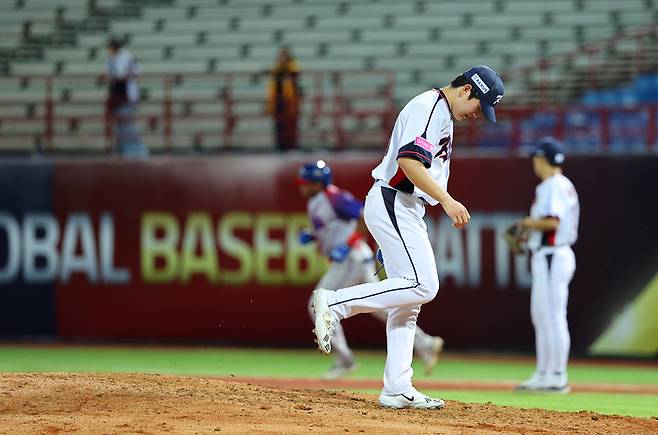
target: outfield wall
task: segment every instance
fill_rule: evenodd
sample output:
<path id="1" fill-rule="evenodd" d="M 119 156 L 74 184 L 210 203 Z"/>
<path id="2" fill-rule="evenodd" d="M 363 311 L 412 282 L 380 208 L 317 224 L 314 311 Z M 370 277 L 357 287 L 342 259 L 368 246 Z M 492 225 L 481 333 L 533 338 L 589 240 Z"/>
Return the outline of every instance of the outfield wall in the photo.
<path id="1" fill-rule="evenodd" d="M 148 161 L 94 160 L 24 160 L 0 161 L 0 337 L 44 336 L 68 339 L 193 340 L 264 345 L 312 345 L 311 324 L 306 311 L 307 297 L 327 265 L 310 246 L 299 246 L 296 233 L 306 225 L 304 201 L 298 196 L 294 182 L 297 167 L 311 156 L 245 156 L 234 157 L 154 158 Z M 578 267 L 571 289 L 569 313 L 573 350 L 585 353 L 596 340 L 604 340 L 602 353 L 656 355 L 658 346 L 655 310 L 638 307 L 638 301 L 654 301 L 652 294 L 658 291 L 658 156 L 571 157 L 564 168 L 579 192 L 581 203 L 581 237 L 575 248 Z M 419 323 L 426 331 L 444 336 L 452 348 L 472 348 L 532 350 L 533 334 L 529 316 L 529 274 L 527 258 L 510 256 L 500 236 L 507 225 L 527 213 L 536 183 L 528 158 L 456 158 L 452 163 L 450 192 L 468 207 L 473 220 L 464 232 L 453 229 L 440 207 L 428 208 L 427 222 L 437 258 L 441 282 L 439 297 L 422 309 Z M 369 173 L 379 157 L 371 154 L 344 154 L 329 157 L 337 184 L 363 198 L 371 184 Z M 370 316 L 358 316 L 345 324 L 353 345 L 383 345 L 385 328 Z"/>

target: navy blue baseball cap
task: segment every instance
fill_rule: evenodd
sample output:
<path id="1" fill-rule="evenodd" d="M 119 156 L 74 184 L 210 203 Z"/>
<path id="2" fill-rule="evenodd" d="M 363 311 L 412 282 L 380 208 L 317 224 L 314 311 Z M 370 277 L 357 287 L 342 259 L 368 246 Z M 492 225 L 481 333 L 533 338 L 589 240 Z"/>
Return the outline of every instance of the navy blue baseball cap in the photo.
<path id="1" fill-rule="evenodd" d="M 496 123 L 495 107 L 504 96 L 504 86 L 501 77 L 490 67 L 483 65 L 468 68 L 463 74 L 472 86 L 481 102 L 481 110 L 490 122 Z"/>
<path id="2" fill-rule="evenodd" d="M 551 166 L 561 166 L 564 162 L 566 157 L 562 143 L 553 137 L 543 137 L 540 141 L 536 148 L 532 151 L 531 155 L 545 157 L 548 162 Z"/>

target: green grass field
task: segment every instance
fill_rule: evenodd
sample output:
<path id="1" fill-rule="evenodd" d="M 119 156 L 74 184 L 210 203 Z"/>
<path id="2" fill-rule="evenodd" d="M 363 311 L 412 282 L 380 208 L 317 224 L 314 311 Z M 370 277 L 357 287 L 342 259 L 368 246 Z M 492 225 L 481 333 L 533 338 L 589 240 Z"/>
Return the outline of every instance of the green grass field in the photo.
<path id="1" fill-rule="evenodd" d="M 330 365 L 332 360 L 315 351 L 305 350 L 210 348 L 169 348 L 94 346 L 36 346 L 0 345 L 0 372 L 132 372 L 186 375 L 287 378 L 318 378 Z M 474 391 L 448 390 L 444 391 L 424 391 L 449 400 L 495 404 L 526 408 L 541 408 L 563 411 L 592 411 L 602 413 L 646 417 L 658 416 L 658 394 L 612 393 L 591 393 L 577 392 L 566 395 L 552 395 L 498 391 Z M 507 358 L 493 356 L 485 360 L 483 355 L 448 355 L 439 362 L 432 376 L 423 375 L 421 366 L 416 367 L 415 380 L 472 381 L 492 382 L 499 381 L 522 381 L 533 371 L 534 363 L 531 358 Z M 658 385 L 658 365 L 633 365 L 579 361 L 570 364 L 570 383 L 605 384 Z M 356 353 L 361 367 L 351 378 L 381 381 L 385 354 L 381 352 L 362 351 Z M 379 390 L 358 390 L 375 394 Z"/>

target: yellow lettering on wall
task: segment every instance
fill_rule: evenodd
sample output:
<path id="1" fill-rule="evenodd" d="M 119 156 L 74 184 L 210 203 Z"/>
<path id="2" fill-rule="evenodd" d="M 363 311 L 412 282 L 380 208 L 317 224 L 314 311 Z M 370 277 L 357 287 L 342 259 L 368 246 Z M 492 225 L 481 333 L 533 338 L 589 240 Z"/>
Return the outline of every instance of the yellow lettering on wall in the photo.
<path id="1" fill-rule="evenodd" d="M 309 224 L 305 213 L 267 213 L 253 214 L 242 211 L 234 211 L 221 216 L 215 223 L 209 212 L 191 212 L 186 218 L 184 225 L 170 212 L 145 212 L 141 219 L 141 273 L 143 282 L 152 284 L 176 282 L 187 283 L 196 275 L 201 275 L 213 284 L 244 285 L 252 281 L 263 286 L 287 284 L 312 287 L 320 279 L 328 264 L 324 256 L 318 253 L 316 244 L 300 245 L 298 241 L 298 232 Z M 237 268 L 220 270 L 220 254 L 233 258 L 238 262 Z M 237 236 L 241 230 L 250 238 L 246 240 Z"/>
<path id="2" fill-rule="evenodd" d="M 283 214 L 279 213 L 263 213 L 258 216 L 254 228 L 254 242 L 256 269 L 256 277 L 259 283 L 272 285 L 275 284 L 281 284 L 285 282 L 285 276 L 282 271 L 270 270 L 269 260 L 275 258 L 281 258 L 283 255 L 283 243 L 279 240 L 271 239 L 270 230 L 283 229 L 285 226 L 285 219 Z"/>
<path id="3" fill-rule="evenodd" d="M 307 284 L 314 285 L 323 271 L 322 257 L 318 253 L 316 243 L 310 243 L 306 245 L 302 245 L 298 242 L 299 238 L 299 233 L 302 228 L 308 227 L 309 222 L 307 217 L 304 213 L 287 214 L 286 237 L 286 273 L 288 282 L 295 285 L 302 285 Z M 307 264 L 306 269 L 302 269 L 303 262 Z"/>
<path id="4" fill-rule="evenodd" d="M 192 275 L 197 274 L 204 275 L 210 283 L 217 283 L 219 280 L 219 269 L 217 253 L 213 235 L 213 225 L 209 214 L 204 212 L 195 212 L 188 216 L 184 230 L 180 259 L 181 267 L 180 278 L 183 283 L 188 283 Z M 197 249 L 200 245 L 200 254 L 197 256 Z"/>
<path id="5" fill-rule="evenodd" d="M 234 212 L 226 214 L 220 221 L 218 225 L 218 236 L 219 244 L 223 252 L 239 261 L 239 266 L 237 270 L 228 270 L 224 269 L 221 276 L 223 282 L 234 285 L 243 284 L 249 281 L 252 275 L 254 269 L 251 249 L 250 245 L 235 235 L 236 229 L 241 228 L 249 230 L 253 224 L 253 219 L 251 215 L 245 212 Z"/>
<path id="6" fill-rule="evenodd" d="M 143 281 L 147 283 L 162 283 L 169 282 L 177 278 L 178 272 L 178 264 L 177 245 L 179 237 L 179 226 L 177 220 L 172 214 L 163 212 L 147 212 L 142 215 L 141 230 L 141 271 Z M 164 265 L 158 269 L 155 261 L 159 258 L 163 260 Z M 160 237 L 155 236 L 159 229 L 165 234 Z"/>

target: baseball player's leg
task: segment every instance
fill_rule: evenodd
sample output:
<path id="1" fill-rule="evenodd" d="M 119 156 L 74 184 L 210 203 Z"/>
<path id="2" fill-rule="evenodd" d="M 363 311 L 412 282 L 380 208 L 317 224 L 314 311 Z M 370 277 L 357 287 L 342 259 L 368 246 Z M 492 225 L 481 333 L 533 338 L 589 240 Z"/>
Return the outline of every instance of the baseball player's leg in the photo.
<path id="1" fill-rule="evenodd" d="M 559 387 L 567 384 L 567 364 L 570 346 L 570 337 L 567 320 L 568 286 L 573 276 L 575 269 L 575 258 L 573 252 L 569 247 L 557 249 L 552 258 L 549 275 L 550 285 L 549 298 L 550 314 L 551 332 L 549 333 L 552 346 L 548 368 L 550 376 L 550 386 Z"/>
<path id="2" fill-rule="evenodd" d="M 337 323 L 335 327 L 331 342 L 332 346 L 336 351 L 336 357 L 334 363 L 322 376 L 322 378 L 330 380 L 338 379 L 343 377 L 358 370 L 359 366 L 348 344 L 341 324 Z"/>
<path id="3" fill-rule="evenodd" d="M 548 286 L 548 270 L 546 256 L 540 253 L 534 253 L 531 258 L 531 266 L 532 282 L 530 302 L 530 312 L 535 334 L 536 368 L 532 376 L 527 380 L 520 384 L 519 388 L 533 390 L 541 388 L 545 383 L 550 355 L 549 327 L 547 302 Z"/>
<path id="4" fill-rule="evenodd" d="M 377 268 L 376 270 L 374 259 L 371 261 L 363 264 L 361 277 L 361 283 L 376 283 L 380 281 L 377 275 Z M 388 316 L 387 311 L 376 311 L 371 313 L 372 316 L 385 323 L 386 323 Z M 369 251 L 372 253 L 372 250 Z"/>
<path id="5" fill-rule="evenodd" d="M 444 340 L 438 336 L 432 336 L 423 331 L 417 324 L 415 330 L 413 346 L 413 353 L 422 360 L 425 367 L 425 373 L 430 374 L 438 361 L 439 356 L 443 350 Z M 386 323 L 388 319 L 388 313 L 381 311 L 371 313 L 374 317 L 383 322 Z"/>
<path id="6" fill-rule="evenodd" d="M 548 313 L 547 301 L 548 291 L 548 270 L 545 256 L 541 254 L 535 254 L 532 259 L 532 280 L 530 310 L 531 312 L 531 318 L 535 331 L 535 341 L 537 364 L 537 372 L 544 374 L 548 371 L 548 364 L 550 351 Z"/>
<path id="7" fill-rule="evenodd" d="M 438 361 L 440 355 L 443 350 L 443 338 L 437 336 L 435 337 L 422 330 L 420 326 L 416 325 L 416 331 L 414 334 L 414 346 L 413 350 L 415 355 L 420 358 L 425 366 L 425 373 L 428 374 L 432 373 L 432 370 Z M 388 313 L 381 311 L 372 313 L 373 316 L 385 323 L 388 319 Z"/>
<path id="8" fill-rule="evenodd" d="M 425 351 L 431 347 L 432 339 L 433 337 L 426 333 L 416 324 L 414 339 L 414 351 L 419 355 L 423 354 Z"/>
<path id="9" fill-rule="evenodd" d="M 417 325 L 415 330 L 414 351 L 417 356 L 423 361 L 425 374 L 430 375 L 439 359 L 439 357 L 444 347 L 444 341 L 442 337 L 438 336 L 431 336 L 425 332 Z"/>
<path id="10" fill-rule="evenodd" d="M 388 311 L 388 320 L 386 325 L 387 337 L 387 349 L 388 349 L 384 374 L 384 386 L 383 393 L 389 395 L 395 395 L 402 394 L 410 390 L 412 386 L 411 379 L 414 371 L 411 367 L 417 316 L 420 311 L 420 305 L 393 308 Z"/>
<path id="11" fill-rule="evenodd" d="M 386 260 L 386 271 L 389 278 L 377 283 L 365 284 L 336 292 L 336 299 L 332 301 L 339 318 L 375 308 L 384 308 L 388 309 L 387 332 L 387 361 L 385 371 L 383 394 L 391 396 L 403 394 L 410 391 L 413 371 L 411 367 L 417 318 L 421 304 L 431 301 L 437 293 L 439 285 L 433 251 L 422 218 L 425 208 L 410 195 L 399 195 L 388 188 L 368 195 L 375 197 L 366 208 L 366 221 Z"/>
<path id="12" fill-rule="evenodd" d="M 327 303 L 338 320 L 360 313 L 380 311 L 401 306 L 414 306 L 429 302 L 437 295 L 439 285 L 434 256 L 423 219 L 424 207 L 418 200 L 410 195 L 401 194 L 391 189 L 375 186 L 366 197 L 365 214 L 366 224 L 386 258 L 386 270 L 388 278 L 379 282 L 364 284 L 338 290 L 327 295 Z"/>
<path id="13" fill-rule="evenodd" d="M 568 248 L 561 248 L 550 252 L 540 252 L 533 255 L 531 264 L 533 280 L 531 292 L 531 317 L 535 328 L 537 359 L 537 370 L 536 375 L 540 376 L 538 388 L 546 390 L 568 391 L 566 368 L 570 344 L 566 313 L 568 294 L 568 284 L 575 268 L 572 251 Z"/>
<path id="14" fill-rule="evenodd" d="M 376 270 L 374 259 L 371 261 L 363 264 L 362 270 L 361 281 L 363 283 L 376 283 L 380 281 L 377 275 L 377 268 Z M 386 323 L 388 316 L 387 311 L 376 311 L 371 313 L 372 316 L 385 323 Z M 369 251 L 372 253 L 372 250 Z"/>
<path id="15" fill-rule="evenodd" d="M 317 316 L 314 331 L 319 349 L 327 354 L 331 351 L 330 339 L 336 322 L 360 313 L 369 313 L 401 306 L 415 306 L 431 301 L 438 291 L 439 284 L 434 256 L 423 219 L 425 209 L 421 201 L 407 194 L 400 194 L 396 191 L 388 188 L 382 188 L 375 185 L 366 198 L 365 211 L 365 219 L 371 233 L 384 253 L 387 263 L 386 267 L 389 278 L 376 283 L 369 283 L 341 289 L 334 292 L 320 289 L 315 291 L 313 304 Z"/>
<path id="16" fill-rule="evenodd" d="M 420 312 L 420 305 L 414 306 L 404 306 L 390 309 L 388 314 L 387 329 L 387 345 L 388 349 L 384 377 L 384 387 L 379 397 L 379 402 L 382 406 L 390 408 L 405 408 L 438 409 L 443 408 L 445 404 L 443 400 L 429 397 L 421 393 L 414 388 L 411 381 L 413 370 L 411 366 L 413 351 L 413 343 L 418 313 Z"/>
<path id="17" fill-rule="evenodd" d="M 418 325 L 416 325 L 414 337 L 413 348 L 414 353 L 422 360 L 425 366 L 425 372 L 429 374 L 438 360 L 439 355 L 443 349 L 444 341 L 440 336 L 432 336 L 423 331 Z M 385 323 L 388 321 L 388 313 L 383 311 L 370 313 L 372 316 Z"/>
<path id="18" fill-rule="evenodd" d="M 374 253 L 370 247 L 364 241 L 359 241 L 352 250 L 355 260 L 359 262 L 358 275 L 355 279 L 354 284 L 369 283 L 375 283 L 381 281 L 377 275 L 377 270 Z"/>
<path id="19" fill-rule="evenodd" d="M 417 325 L 415 330 L 414 347 L 414 353 L 421 358 L 425 366 L 425 372 L 429 375 L 436 364 L 439 356 L 443 349 L 444 341 L 440 336 L 431 336 L 425 332 Z M 379 280 L 376 276 L 374 262 L 370 262 L 369 264 L 365 264 L 363 268 L 363 282 L 378 282 Z M 382 322 L 386 323 L 388 318 L 388 313 L 384 311 L 377 311 L 370 314 Z"/>

